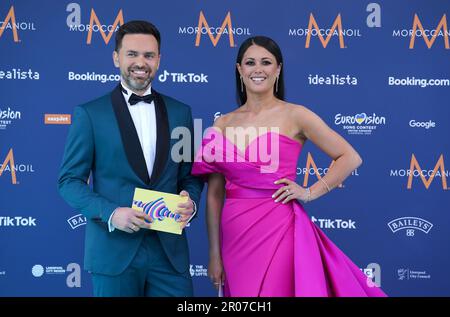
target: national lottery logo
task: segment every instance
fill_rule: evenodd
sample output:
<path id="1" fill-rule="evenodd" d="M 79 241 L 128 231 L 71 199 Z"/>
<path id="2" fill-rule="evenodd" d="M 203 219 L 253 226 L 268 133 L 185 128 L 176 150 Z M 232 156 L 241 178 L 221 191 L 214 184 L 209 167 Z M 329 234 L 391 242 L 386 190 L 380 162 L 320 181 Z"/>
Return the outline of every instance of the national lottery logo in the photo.
<path id="1" fill-rule="evenodd" d="M 206 265 L 202 264 L 190 264 L 190 268 L 189 269 L 191 277 L 206 277 L 208 276 L 207 272 L 207 268 Z"/>
<path id="2" fill-rule="evenodd" d="M 169 210 L 164 201 L 162 197 L 158 199 L 147 203 L 140 201 L 133 201 L 134 205 L 142 209 L 143 212 L 150 216 L 153 220 L 158 219 L 156 220 L 161 221 L 165 218 L 171 218 L 178 222 L 181 216 Z M 145 220 L 146 222 L 150 221 Z"/>

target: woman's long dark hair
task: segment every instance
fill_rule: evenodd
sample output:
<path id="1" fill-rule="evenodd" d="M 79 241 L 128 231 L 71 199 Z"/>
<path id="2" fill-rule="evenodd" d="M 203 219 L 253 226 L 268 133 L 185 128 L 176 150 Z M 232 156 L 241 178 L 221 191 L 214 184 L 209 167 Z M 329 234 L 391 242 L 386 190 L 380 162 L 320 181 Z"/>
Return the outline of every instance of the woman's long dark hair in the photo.
<path id="1" fill-rule="evenodd" d="M 238 52 L 236 63 L 241 64 L 243 56 L 249 47 L 253 45 L 257 45 L 264 48 L 274 55 L 276 59 L 277 65 L 283 64 L 283 59 L 281 51 L 277 43 L 270 38 L 265 36 L 256 36 L 246 39 L 241 45 Z M 241 83 L 240 74 L 236 66 L 235 74 L 236 80 L 237 99 L 239 106 L 242 106 L 247 100 L 246 90 L 241 91 Z M 274 94 L 279 100 L 284 100 L 284 85 L 283 66 L 281 69 L 278 79 L 278 88 L 276 92 L 275 84 L 273 90 Z"/>

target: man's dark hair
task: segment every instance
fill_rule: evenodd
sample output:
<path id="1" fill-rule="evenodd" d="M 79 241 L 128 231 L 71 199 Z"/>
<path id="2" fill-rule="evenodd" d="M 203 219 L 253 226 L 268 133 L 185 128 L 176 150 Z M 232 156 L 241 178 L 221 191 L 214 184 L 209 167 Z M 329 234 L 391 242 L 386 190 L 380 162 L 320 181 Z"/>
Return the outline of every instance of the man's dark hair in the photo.
<path id="1" fill-rule="evenodd" d="M 149 22 L 145 21 L 137 20 L 133 20 L 135 21 L 130 21 L 124 24 L 120 27 L 116 33 L 115 38 L 115 51 L 119 53 L 120 47 L 121 49 L 123 37 L 127 34 L 147 34 L 152 35 L 156 38 L 158 45 L 158 53 L 160 52 L 161 38 L 160 33 L 156 26 Z"/>

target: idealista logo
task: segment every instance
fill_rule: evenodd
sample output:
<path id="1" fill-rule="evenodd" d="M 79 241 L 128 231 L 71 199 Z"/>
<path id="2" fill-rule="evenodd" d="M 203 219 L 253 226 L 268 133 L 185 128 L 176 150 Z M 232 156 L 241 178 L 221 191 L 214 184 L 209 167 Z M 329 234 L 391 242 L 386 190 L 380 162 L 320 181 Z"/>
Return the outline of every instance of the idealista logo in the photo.
<path id="1" fill-rule="evenodd" d="M 401 230 L 405 230 L 407 236 L 411 237 L 415 235 L 415 230 L 419 230 L 427 234 L 432 229 L 433 225 L 432 223 L 424 219 L 416 217 L 404 217 L 398 218 L 393 220 L 388 223 L 388 227 L 390 228 L 393 233 L 395 233 Z"/>
<path id="2" fill-rule="evenodd" d="M 315 75 L 309 74 L 308 79 L 308 84 L 311 85 L 340 85 L 338 86 L 346 85 L 350 85 L 354 86 L 358 85 L 358 81 L 357 77 L 352 76 L 348 75 L 345 76 L 337 74 L 332 74 L 328 76 L 323 76 L 316 74 Z"/>
<path id="3" fill-rule="evenodd" d="M 106 45 L 111 39 L 114 32 L 117 31 L 120 26 L 124 24 L 123 12 L 120 8 L 113 23 L 113 24 L 106 25 L 101 23 L 94 9 L 91 8 L 89 24 L 81 24 L 81 6 L 77 3 L 69 3 L 66 8 L 66 11 L 71 13 L 67 16 L 66 23 L 70 31 L 88 32 L 86 44 L 91 44 L 92 40 L 92 36 L 93 32 L 100 32 L 100 33 Z"/>
<path id="4" fill-rule="evenodd" d="M 379 116 L 374 113 L 372 115 L 368 115 L 365 113 L 361 113 L 353 115 L 344 115 L 339 113 L 335 115 L 335 120 L 334 122 L 336 126 L 342 126 L 342 129 L 347 131 L 348 134 L 353 135 L 370 135 L 380 126 L 384 126 L 386 123 L 386 118 L 382 116 Z"/>
<path id="5" fill-rule="evenodd" d="M 77 214 L 68 219 L 67 220 L 70 226 L 73 230 L 83 225 L 86 225 L 87 221 L 86 217 L 85 216 L 81 214 Z"/>
<path id="6" fill-rule="evenodd" d="M 29 68 L 28 70 L 23 70 L 19 68 L 11 68 L 13 69 L 5 70 L 0 70 L 0 80 L 6 79 L 11 80 L 22 80 L 26 79 L 35 80 L 40 80 L 40 73 Z"/>
<path id="7" fill-rule="evenodd" d="M 44 266 L 40 264 L 37 264 L 32 267 L 31 272 L 34 277 L 39 278 L 45 274 L 50 275 L 63 275 L 68 274 L 66 280 L 66 287 L 72 288 L 77 287 L 77 288 L 81 287 L 81 266 L 77 263 L 69 263 L 65 268 L 62 266 Z"/>
<path id="8" fill-rule="evenodd" d="M 444 158 L 443 154 L 440 155 L 434 168 L 435 169 L 422 169 L 415 155 L 413 153 L 411 157 L 410 168 L 408 169 L 390 169 L 390 177 L 408 177 L 407 185 L 407 189 L 412 189 L 413 179 L 420 177 L 424 186 L 428 190 L 435 177 L 436 176 L 441 178 L 442 186 L 443 191 L 448 189 L 447 184 L 448 170 L 445 169 L 444 162 Z M 427 177 L 428 175 L 428 181 L 426 177 Z"/>
<path id="9" fill-rule="evenodd" d="M 23 31 L 28 30 L 35 31 L 36 29 L 33 22 L 28 22 L 17 20 L 16 17 L 15 13 L 14 6 L 11 6 L 5 17 L 3 21 L 0 21 L 0 37 L 2 37 L 5 30 L 11 30 L 13 35 L 13 39 L 16 43 L 21 41 L 19 38 L 18 30 Z"/>
<path id="10" fill-rule="evenodd" d="M 0 176 L 2 176 L 4 172 L 9 172 L 11 175 L 11 181 L 13 185 L 20 184 L 18 183 L 16 174 L 17 172 L 24 173 L 31 173 L 35 172 L 32 165 L 30 164 L 15 164 L 13 149 L 11 148 L 7 154 L 3 162 L 0 166 Z"/>
<path id="11" fill-rule="evenodd" d="M 197 26 L 180 26 L 178 32 L 179 34 L 196 35 L 195 44 L 196 47 L 200 46 L 200 42 L 203 35 L 208 35 L 213 45 L 215 48 L 223 34 L 227 35 L 229 40 L 229 47 L 236 47 L 235 40 L 234 36 L 246 36 L 251 35 L 250 29 L 247 27 L 233 27 L 231 13 L 232 12 L 228 11 L 220 27 L 216 25 L 211 27 L 207 20 L 203 11 L 200 11 Z"/>
<path id="12" fill-rule="evenodd" d="M 414 49 L 416 44 L 416 37 L 422 37 L 424 41 L 427 48 L 431 49 L 435 42 L 438 37 L 443 38 L 444 46 L 445 49 L 450 49 L 449 41 L 450 31 L 448 27 L 446 15 L 444 12 L 435 29 L 424 28 L 420 18 L 416 12 L 413 19 L 412 29 L 401 29 L 393 30 L 393 37 L 410 37 L 409 49 Z"/>
<path id="13" fill-rule="evenodd" d="M 13 121 L 22 119 L 21 118 L 21 113 L 22 112 L 13 110 L 9 107 L 5 110 L 0 109 L 0 130 L 5 130 L 7 126 L 12 124 Z"/>
<path id="14" fill-rule="evenodd" d="M 70 125 L 71 123 L 71 115 L 69 114 L 45 114 L 44 119 L 44 123 L 47 124 L 66 125 Z"/>
<path id="15" fill-rule="evenodd" d="M 319 167 L 319 169 L 317 166 L 310 152 L 308 152 L 306 166 L 307 167 L 303 168 L 297 167 L 297 175 L 299 175 L 304 174 L 304 178 L 303 185 L 301 186 L 307 187 L 308 185 L 309 176 L 315 175 L 318 179 L 322 178 L 328 171 L 333 165 L 335 161 L 333 160 L 328 168 Z M 356 168 L 351 174 L 353 176 L 359 176 L 358 171 Z M 336 186 L 340 188 L 344 187 L 343 183 Z"/>

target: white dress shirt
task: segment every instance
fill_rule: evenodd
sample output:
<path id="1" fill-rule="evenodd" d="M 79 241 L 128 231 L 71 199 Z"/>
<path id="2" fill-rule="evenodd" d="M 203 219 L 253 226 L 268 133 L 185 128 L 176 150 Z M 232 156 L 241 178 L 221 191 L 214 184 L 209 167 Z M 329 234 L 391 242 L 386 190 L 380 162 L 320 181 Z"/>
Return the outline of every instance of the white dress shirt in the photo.
<path id="1" fill-rule="evenodd" d="M 140 143 L 143 153 L 149 177 L 151 177 L 154 165 L 156 153 L 156 142 L 157 136 L 155 107 L 154 100 L 149 104 L 142 101 L 139 102 L 134 105 L 130 105 L 128 101 L 133 92 L 125 86 L 123 82 L 121 84 L 123 88 L 122 93 L 133 121 Z M 115 209 L 108 220 L 108 227 L 110 232 L 114 231 L 114 227 L 111 220 L 115 212 Z M 151 86 L 150 84 L 144 95 L 151 94 Z"/>
<path id="2" fill-rule="evenodd" d="M 134 105 L 130 105 L 128 101 L 133 92 L 122 83 L 121 82 L 123 88 L 122 92 L 139 138 L 140 143 L 144 156 L 149 177 L 150 179 L 153 169 L 155 160 L 156 152 L 157 131 L 156 124 L 156 117 L 154 100 L 149 104 L 141 101 Z M 112 217 L 116 211 L 114 210 L 109 219 L 108 224 L 109 231 L 112 232 L 115 228 L 112 224 Z M 189 223 L 196 214 L 197 209 L 194 201 L 194 211 L 192 215 L 189 219 L 186 227 L 189 227 Z M 151 94 L 151 84 L 144 94 L 144 95 Z"/>
<path id="3" fill-rule="evenodd" d="M 144 156 L 149 177 L 151 177 L 155 160 L 156 150 L 156 143 L 157 135 L 156 122 L 155 105 L 153 100 L 150 104 L 141 101 L 134 105 L 130 105 L 128 101 L 133 92 L 130 90 L 122 83 L 123 90 L 122 92 L 130 113 L 137 133 Z M 144 94 L 144 95 L 151 94 L 151 84 Z"/>

